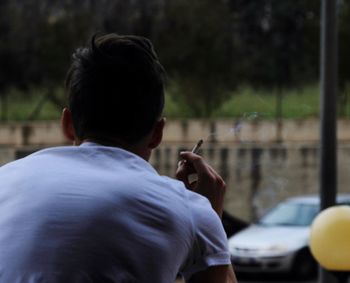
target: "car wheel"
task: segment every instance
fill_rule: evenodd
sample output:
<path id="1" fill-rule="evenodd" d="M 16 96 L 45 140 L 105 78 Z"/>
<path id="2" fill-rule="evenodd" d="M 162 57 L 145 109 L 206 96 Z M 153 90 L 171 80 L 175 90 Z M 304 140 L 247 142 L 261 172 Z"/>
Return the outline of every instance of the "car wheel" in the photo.
<path id="1" fill-rule="evenodd" d="M 293 264 L 292 272 L 292 276 L 298 279 L 310 279 L 316 277 L 317 275 L 318 266 L 317 263 L 312 256 L 309 250 L 308 249 L 304 249 L 299 252 L 298 253 L 295 258 Z"/>

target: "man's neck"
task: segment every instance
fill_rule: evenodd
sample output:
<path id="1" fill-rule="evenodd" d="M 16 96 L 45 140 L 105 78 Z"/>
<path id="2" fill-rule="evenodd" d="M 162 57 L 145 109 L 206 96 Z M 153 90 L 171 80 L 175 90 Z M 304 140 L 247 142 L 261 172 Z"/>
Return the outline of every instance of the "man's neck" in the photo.
<path id="1" fill-rule="evenodd" d="M 129 144 L 120 140 L 111 138 L 113 139 L 107 138 L 109 139 L 101 138 L 88 138 L 76 143 L 78 145 L 84 142 L 91 142 L 99 144 L 104 146 L 115 147 L 123 149 L 133 153 L 139 156 L 144 159 L 144 160 L 149 161 L 151 151 L 146 148 L 140 144 Z"/>

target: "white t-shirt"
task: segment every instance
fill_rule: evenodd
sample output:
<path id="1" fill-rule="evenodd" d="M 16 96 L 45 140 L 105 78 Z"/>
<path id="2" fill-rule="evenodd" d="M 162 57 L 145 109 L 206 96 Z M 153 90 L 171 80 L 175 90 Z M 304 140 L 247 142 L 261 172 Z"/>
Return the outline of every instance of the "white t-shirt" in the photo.
<path id="1" fill-rule="evenodd" d="M 133 153 L 114 147 L 107 147 L 92 143 L 85 143 L 80 146 L 59 147 L 42 150 L 27 157 L 10 163 L 0 168 L 0 283 L 61 283 L 96 282 L 141 283 L 173 283 L 178 273 L 183 273 L 187 277 L 210 266 L 230 264 L 230 257 L 227 246 L 227 239 L 219 218 L 212 209 L 207 199 L 186 189 L 182 182 L 159 175 L 149 163 Z"/>

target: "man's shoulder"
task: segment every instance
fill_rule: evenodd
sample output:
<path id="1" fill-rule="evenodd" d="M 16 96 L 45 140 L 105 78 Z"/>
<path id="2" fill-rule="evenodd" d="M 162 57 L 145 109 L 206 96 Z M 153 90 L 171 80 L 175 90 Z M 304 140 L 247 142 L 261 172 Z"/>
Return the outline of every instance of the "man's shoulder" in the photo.
<path id="1" fill-rule="evenodd" d="M 42 159 L 51 158 L 58 153 L 66 151 L 69 146 L 58 146 L 60 147 L 55 147 L 40 149 L 34 151 L 17 159 L 11 161 L 1 166 L 0 165 L 0 169 L 5 169 L 24 164 L 32 163 L 32 162 L 37 164 L 38 159 Z"/>

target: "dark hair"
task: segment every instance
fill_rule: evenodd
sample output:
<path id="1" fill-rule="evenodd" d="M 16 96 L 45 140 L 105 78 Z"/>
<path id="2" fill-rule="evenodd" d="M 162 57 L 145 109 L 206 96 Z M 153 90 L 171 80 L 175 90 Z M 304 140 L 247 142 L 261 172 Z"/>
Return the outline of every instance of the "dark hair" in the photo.
<path id="1" fill-rule="evenodd" d="M 130 143 L 134 143 L 140 140 L 149 133 L 162 112 L 164 104 L 164 70 L 159 61 L 151 43 L 148 39 L 138 36 L 122 36 L 115 34 L 93 36 L 89 47 L 78 48 L 72 56 L 73 60 L 67 75 L 66 84 L 69 102 L 69 108 L 72 114 L 73 124 L 78 138 L 83 139 L 94 137 L 106 140 L 115 138 Z"/>

